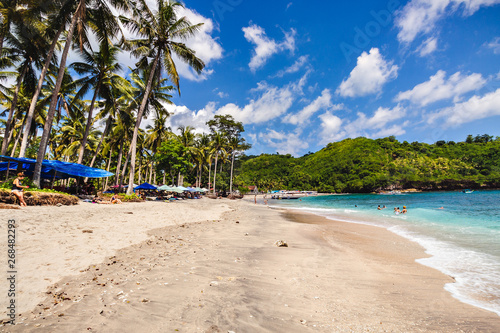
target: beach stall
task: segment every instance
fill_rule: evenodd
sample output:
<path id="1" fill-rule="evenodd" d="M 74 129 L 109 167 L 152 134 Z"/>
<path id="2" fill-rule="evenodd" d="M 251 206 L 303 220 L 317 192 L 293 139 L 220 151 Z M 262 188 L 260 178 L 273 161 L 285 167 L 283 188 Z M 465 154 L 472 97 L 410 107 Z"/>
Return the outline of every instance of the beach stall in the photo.
<path id="1" fill-rule="evenodd" d="M 53 188 L 55 180 L 74 178 L 80 181 L 86 178 L 105 178 L 113 175 L 112 173 L 101 169 L 93 168 L 77 163 L 64 162 L 56 160 L 42 160 L 41 178 L 51 182 L 51 188 Z M 4 180 L 8 180 L 9 173 L 24 172 L 29 178 L 33 175 L 36 163 L 36 160 L 27 158 L 17 158 L 0 155 L 0 168 L 0 172 L 5 172 L 5 176 Z M 78 186 L 76 188 L 78 192 Z"/>
<path id="2" fill-rule="evenodd" d="M 41 178 L 46 179 L 63 179 L 80 177 L 85 178 L 102 178 L 112 176 L 112 173 L 101 169 L 93 168 L 80 164 L 60 161 L 56 160 L 43 160 L 42 167 Z M 7 179 L 9 172 L 23 171 L 27 176 L 31 176 L 33 173 L 35 168 L 36 160 L 27 158 L 17 158 L 0 155 L 0 160 L 5 161 L 0 163 L 0 172 L 5 171 Z"/>

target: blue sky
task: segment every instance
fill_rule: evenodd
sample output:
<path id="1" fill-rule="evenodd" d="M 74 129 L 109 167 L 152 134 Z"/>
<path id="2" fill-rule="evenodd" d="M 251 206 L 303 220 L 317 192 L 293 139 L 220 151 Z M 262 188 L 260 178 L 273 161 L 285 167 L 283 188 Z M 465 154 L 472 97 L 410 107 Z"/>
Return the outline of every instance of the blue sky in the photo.
<path id="1" fill-rule="evenodd" d="M 175 114 L 168 121 L 173 130 L 180 125 L 191 125 L 199 132 L 208 130 L 204 123 L 216 114 L 230 114 L 245 125 L 244 137 L 254 146 L 248 154 L 273 153 L 288 153 L 298 156 L 323 148 L 327 143 L 360 136 L 376 138 L 394 135 L 401 141 L 418 141 L 430 143 L 440 140 L 464 141 L 468 134 L 500 135 L 500 0 L 331 1 L 327 2 L 311 1 L 214 0 L 210 1 L 187 1 L 184 13 L 193 23 L 205 22 L 202 32 L 194 39 L 187 42 L 207 64 L 204 75 L 198 77 L 185 66 L 180 66 L 182 96 L 173 98 L 175 105 L 168 108 Z"/>

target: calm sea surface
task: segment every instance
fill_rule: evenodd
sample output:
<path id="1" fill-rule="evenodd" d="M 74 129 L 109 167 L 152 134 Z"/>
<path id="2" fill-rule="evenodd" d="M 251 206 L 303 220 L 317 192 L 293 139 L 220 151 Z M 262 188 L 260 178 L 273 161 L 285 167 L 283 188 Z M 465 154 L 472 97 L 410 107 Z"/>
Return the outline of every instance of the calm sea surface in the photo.
<path id="1" fill-rule="evenodd" d="M 500 191 L 476 191 L 469 194 L 458 192 L 439 192 L 392 195 L 362 194 L 305 197 L 300 200 L 269 200 L 269 205 L 303 210 L 329 218 L 350 222 L 369 224 L 383 227 L 422 245 L 431 257 L 416 260 L 420 263 L 437 269 L 455 278 L 457 282 L 448 284 L 445 287 L 453 296 L 462 301 L 494 312 L 500 315 Z M 393 211 L 395 207 L 403 208 L 407 207 L 409 213 L 396 215 Z M 388 207 L 382 210 L 377 210 L 378 205 Z"/>

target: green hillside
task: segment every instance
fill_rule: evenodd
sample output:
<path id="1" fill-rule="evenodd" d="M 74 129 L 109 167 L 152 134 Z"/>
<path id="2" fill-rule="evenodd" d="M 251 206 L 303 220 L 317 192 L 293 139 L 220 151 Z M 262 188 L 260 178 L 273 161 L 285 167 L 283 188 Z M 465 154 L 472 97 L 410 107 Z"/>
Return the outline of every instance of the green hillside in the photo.
<path id="1" fill-rule="evenodd" d="M 469 136 L 465 142 L 439 141 L 434 144 L 399 142 L 393 137 L 373 140 L 362 137 L 329 144 L 322 150 L 296 159 L 290 155 L 270 155 L 266 154 L 246 160 L 239 168 L 235 183 L 241 186 L 256 185 L 262 190 L 285 189 L 316 190 L 322 192 L 370 192 L 388 189 L 399 189 L 414 188 L 429 190 L 487 187 L 492 188 L 500 187 L 500 139 L 487 135 L 479 135 L 475 137 Z"/>

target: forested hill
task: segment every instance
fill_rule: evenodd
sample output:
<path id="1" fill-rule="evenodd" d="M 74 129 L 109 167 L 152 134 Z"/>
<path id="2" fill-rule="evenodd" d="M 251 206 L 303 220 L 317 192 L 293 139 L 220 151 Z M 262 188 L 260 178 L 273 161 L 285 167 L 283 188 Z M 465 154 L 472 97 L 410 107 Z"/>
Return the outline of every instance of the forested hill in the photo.
<path id="1" fill-rule="evenodd" d="M 400 189 L 415 188 L 425 190 L 472 188 L 500 188 L 500 137 L 494 138 L 488 135 L 479 135 L 475 137 L 468 135 L 466 142 L 439 141 L 434 144 L 399 142 L 393 137 L 373 140 L 361 137 L 328 144 L 324 149 L 296 159 L 290 155 L 268 154 L 250 158 L 242 163 L 237 175 L 235 183 L 241 186 L 257 185 L 260 190 L 273 190 L 286 189 L 293 190 L 316 190 L 322 192 L 370 192 L 388 189 Z"/>

